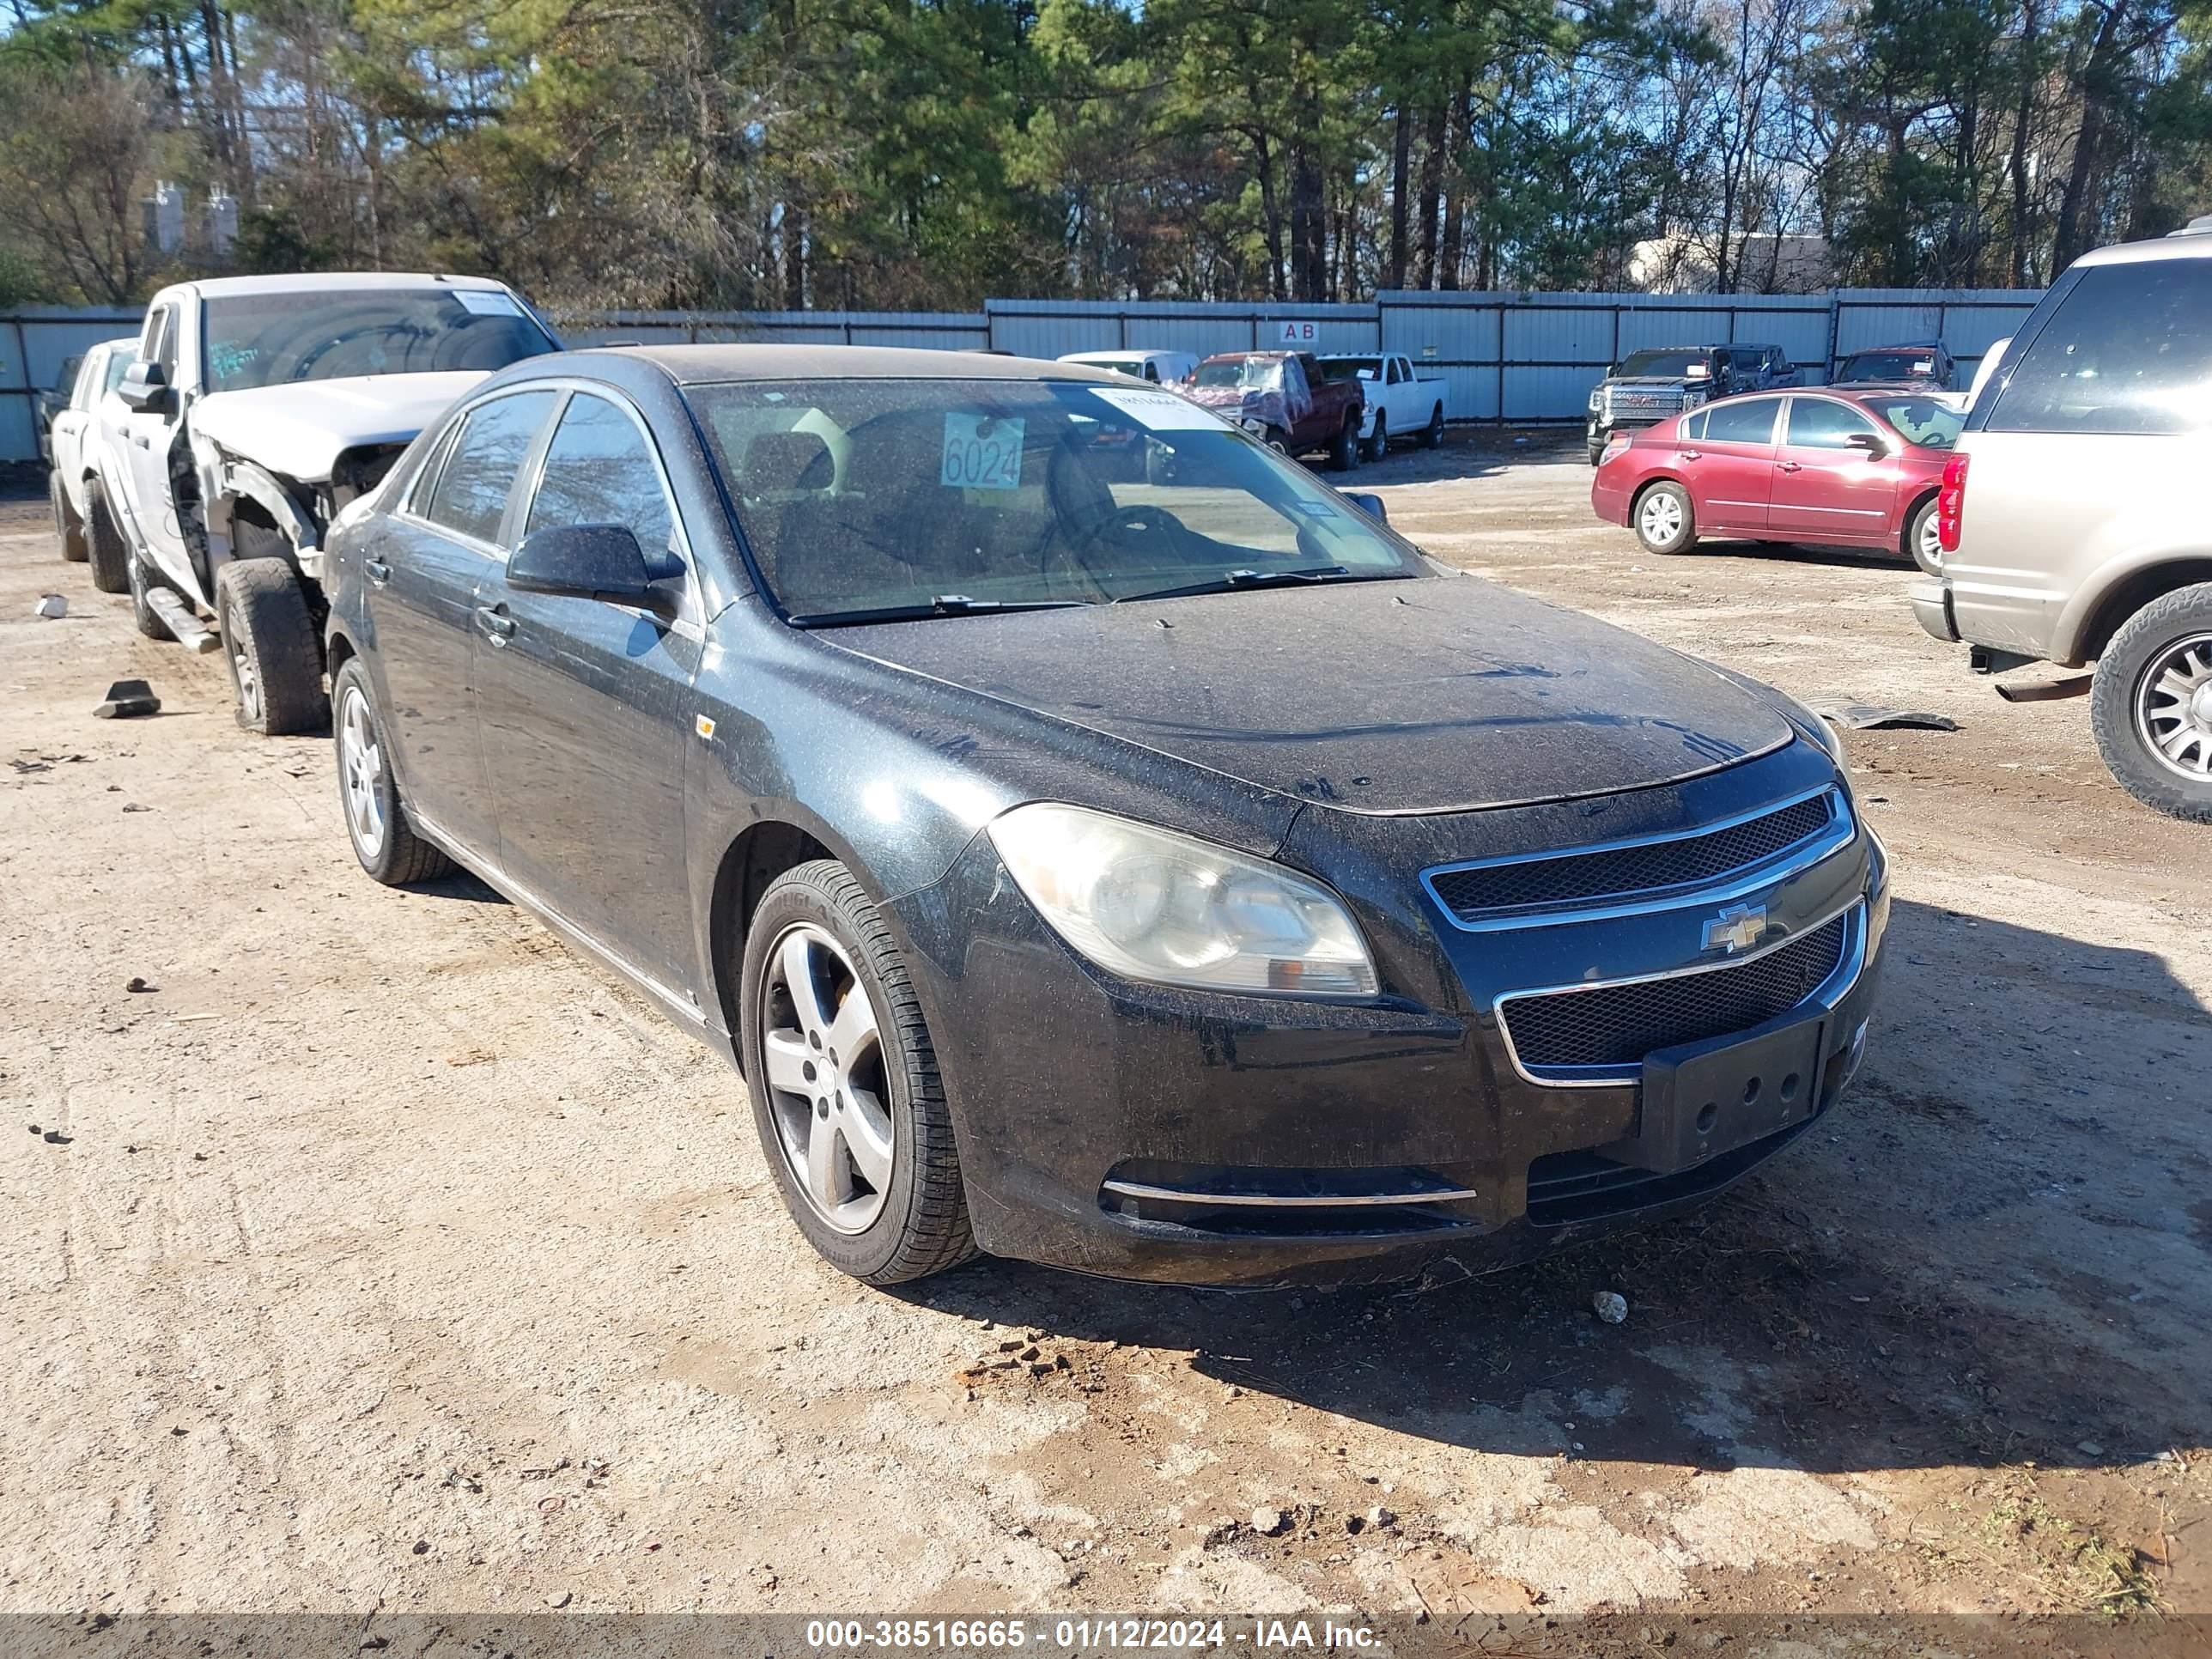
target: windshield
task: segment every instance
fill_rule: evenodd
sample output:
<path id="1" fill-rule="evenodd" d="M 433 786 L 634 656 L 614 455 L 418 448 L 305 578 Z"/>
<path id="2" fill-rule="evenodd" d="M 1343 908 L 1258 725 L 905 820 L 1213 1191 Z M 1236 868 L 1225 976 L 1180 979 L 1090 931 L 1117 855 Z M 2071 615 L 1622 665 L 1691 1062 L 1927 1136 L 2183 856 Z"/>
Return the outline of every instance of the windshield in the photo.
<path id="1" fill-rule="evenodd" d="M 1376 358 L 1333 358 L 1321 360 L 1322 373 L 1326 380 L 1335 382 L 1356 379 L 1371 381 L 1380 379 L 1380 360 Z"/>
<path id="2" fill-rule="evenodd" d="M 1283 360 L 1276 357 L 1255 356 L 1210 360 L 1199 365 L 1194 381 L 1199 387 L 1237 387 L 1263 390 L 1276 389 L 1281 383 Z"/>
<path id="3" fill-rule="evenodd" d="M 500 290 L 426 286 L 421 289 L 324 289 L 283 294 L 215 298 L 204 301 L 205 386 L 212 393 L 287 383 L 370 375 L 462 370 L 492 371 L 556 349 L 554 343 L 512 295 Z"/>
<path id="4" fill-rule="evenodd" d="M 1414 553 L 1310 474 L 1170 392 L 1051 381 L 866 379 L 695 386 L 686 394 L 706 429 L 751 551 L 773 597 L 794 620 L 813 624 L 1018 605 L 1096 604 L 1152 597 L 1185 588 L 1259 586 L 1275 581 L 1397 579 L 1432 574 Z"/>
<path id="5" fill-rule="evenodd" d="M 1634 352 L 1620 363 L 1615 374 L 1623 378 L 1646 377 L 1682 378 L 1707 375 L 1711 368 L 1705 354 L 1700 350 L 1657 349 Z"/>
<path id="6" fill-rule="evenodd" d="M 1846 360 L 1836 378 L 1838 383 L 1933 379 L 1937 369 L 1933 354 L 1926 351 L 1885 351 L 1856 354 Z"/>
<path id="7" fill-rule="evenodd" d="M 1868 399 L 1868 407 L 1916 447 L 1946 451 L 1953 447 L 1964 425 L 1963 413 L 1929 396 L 1902 396 L 1887 399 Z"/>

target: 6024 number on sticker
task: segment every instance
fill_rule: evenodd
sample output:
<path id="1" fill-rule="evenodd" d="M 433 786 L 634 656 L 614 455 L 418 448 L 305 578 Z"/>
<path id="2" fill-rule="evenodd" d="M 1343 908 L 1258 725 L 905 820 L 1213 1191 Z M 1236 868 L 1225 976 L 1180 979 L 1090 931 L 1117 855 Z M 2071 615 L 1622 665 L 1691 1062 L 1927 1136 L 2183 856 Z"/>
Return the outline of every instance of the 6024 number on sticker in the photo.
<path id="1" fill-rule="evenodd" d="M 1019 487 L 1024 429 L 1024 420 L 953 411 L 945 416 L 940 483 L 950 489 L 1012 489 Z"/>

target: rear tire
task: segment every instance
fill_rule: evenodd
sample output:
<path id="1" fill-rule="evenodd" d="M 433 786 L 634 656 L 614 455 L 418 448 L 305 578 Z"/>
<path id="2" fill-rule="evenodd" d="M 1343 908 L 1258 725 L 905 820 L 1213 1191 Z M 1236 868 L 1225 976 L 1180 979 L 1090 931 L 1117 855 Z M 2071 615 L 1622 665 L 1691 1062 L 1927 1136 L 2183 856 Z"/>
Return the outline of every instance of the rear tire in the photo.
<path id="1" fill-rule="evenodd" d="M 94 586 L 101 592 L 121 593 L 129 591 L 130 549 L 100 479 L 93 478 L 86 484 L 86 521 L 90 572 Z"/>
<path id="2" fill-rule="evenodd" d="M 1932 576 L 1942 576 L 1943 556 L 1936 535 L 1937 519 L 1937 499 L 1932 495 L 1911 514 L 1902 542 L 1903 551 L 1926 574 Z"/>
<path id="3" fill-rule="evenodd" d="M 1346 415 L 1330 447 L 1330 460 L 1333 470 L 1347 472 L 1355 470 L 1359 464 L 1361 449 L 1358 430 L 1361 418 L 1356 410 Z"/>
<path id="4" fill-rule="evenodd" d="M 842 863 L 818 860 L 792 869 L 770 885 L 750 920 L 741 975 L 740 1024 L 744 1070 L 765 1157 L 790 1212 L 808 1241 L 830 1264 L 871 1285 L 888 1285 L 926 1277 L 962 1264 L 975 1255 L 952 1127 L 927 1029 L 898 951 L 878 909 Z M 880 1183 L 867 1177 L 863 1164 L 887 1158 Z M 796 963 L 805 995 L 792 994 Z M 817 1168 L 825 1197 L 812 1196 Z"/>
<path id="5" fill-rule="evenodd" d="M 2179 589 L 2144 607 L 2122 625 L 2098 662 L 2092 688 L 2091 723 L 2102 757 L 2117 781 L 2136 799 L 2165 814 L 2197 823 L 2212 823 L 2212 582 Z"/>
<path id="6" fill-rule="evenodd" d="M 377 713 L 371 680 L 357 657 L 343 663 L 332 688 L 339 799 L 350 843 L 363 870 L 382 885 L 399 886 L 433 879 L 448 874 L 455 866 L 442 851 L 416 833 L 398 788 L 386 730 Z"/>
<path id="7" fill-rule="evenodd" d="M 1432 450 L 1440 447 L 1443 440 L 1445 427 L 1444 411 L 1442 402 L 1434 404 L 1429 422 L 1421 430 L 1419 439 L 1420 447 Z"/>
<path id="8" fill-rule="evenodd" d="M 1696 542 L 1697 535 L 1692 501 L 1680 484 L 1663 480 L 1650 487 L 1638 499 L 1631 515 L 1639 542 L 1651 554 L 1665 556 L 1684 552 Z"/>
<path id="9" fill-rule="evenodd" d="M 323 689 L 321 655 L 304 593 L 290 565 L 278 559 L 259 558 L 227 562 L 216 573 L 216 601 L 226 662 L 229 665 L 237 700 L 236 716 L 240 727 L 264 735 L 284 735 L 318 730 L 328 720 L 329 708 Z"/>
<path id="10" fill-rule="evenodd" d="M 1374 429 L 1366 444 L 1366 459 L 1371 462 L 1378 462 L 1387 459 L 1389 446 L 1386 411 L 1378 410 L 1375 420 Z"/>
<path id="11" fill-rule="evenodd" d="M 58 471 L 49 471 L 49 497 L 62 558 L 67 562 L 83 562 L 89 557 L 84 523 L 70 503 L 64 483 Z"/>

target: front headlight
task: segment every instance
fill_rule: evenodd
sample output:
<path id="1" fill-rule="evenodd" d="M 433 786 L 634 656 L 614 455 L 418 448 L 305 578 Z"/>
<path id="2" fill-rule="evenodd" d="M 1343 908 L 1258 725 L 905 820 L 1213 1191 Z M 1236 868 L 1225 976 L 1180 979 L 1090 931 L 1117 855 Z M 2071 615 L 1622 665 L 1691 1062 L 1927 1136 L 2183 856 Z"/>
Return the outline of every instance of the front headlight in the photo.
<path id="1" fill-rule="evenodd" d="M 1068 945 L 1102 969 L 1140 981 L 1218 991 L 1315 998 L 1374 996 L 1378 977 L 1359 932 L 1340 900 L 1321 885 L 1279 865 L 1201 841 L 1097 811 L 1054 803 L 1033 803 L 1010 811 L 988 826 L 992 842 L 1024 896 Z"/>
<path id="2" fill-rule="evenodd" d="M 1600 410 L 1602 400 L 1602 388 L 1593 388 L 1589 395 L 1588 408 L 1589 412 L 1595 413 Z"/>

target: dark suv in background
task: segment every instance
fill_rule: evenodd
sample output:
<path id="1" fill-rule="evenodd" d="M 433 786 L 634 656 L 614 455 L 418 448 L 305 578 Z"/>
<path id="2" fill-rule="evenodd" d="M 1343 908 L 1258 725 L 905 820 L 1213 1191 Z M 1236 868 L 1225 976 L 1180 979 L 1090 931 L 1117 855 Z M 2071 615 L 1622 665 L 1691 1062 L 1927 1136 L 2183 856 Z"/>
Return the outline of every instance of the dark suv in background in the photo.
<path id="1" fill-rule="evenodd" d="M 1790 355 L 1777 345 L 1735 343 L 1648 349 L 1634 352 L 1613 366 L 1608 376 L 1590 391 L 1588 404 L 1586 445 L 1590 465 L 1597 465 L 1613 431 L 1646 428 L 1719 397 L 1796 385 L 1797 375 Z"/>

